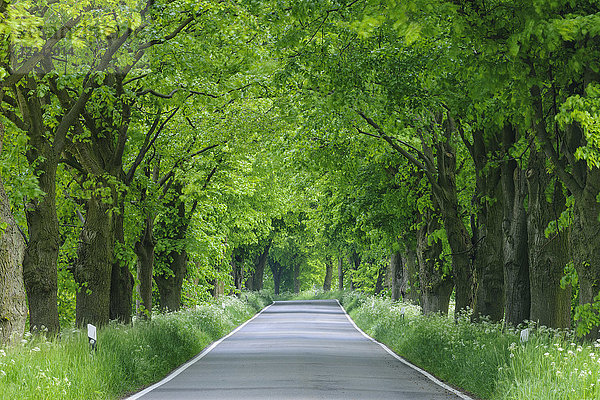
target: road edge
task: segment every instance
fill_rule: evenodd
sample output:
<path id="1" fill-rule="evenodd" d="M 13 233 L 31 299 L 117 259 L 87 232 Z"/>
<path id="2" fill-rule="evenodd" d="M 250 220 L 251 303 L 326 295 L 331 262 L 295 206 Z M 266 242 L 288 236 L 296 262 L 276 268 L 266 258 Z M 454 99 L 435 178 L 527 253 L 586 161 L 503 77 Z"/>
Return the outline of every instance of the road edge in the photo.
<path id="1" fill-rule="evenodd" d="M 274 304 L 276 302 L 273 302 L 258 312 L 251 318 L 239 326 L 227 335 L 216 341 L 206 348 L 199 354 L 173 371 L 163 379 L 146 388 L 141 391 L 136 393 L 129 397 L 124 398 L 123 400 L 136 400 L 170 381 L 207 355 L 211 351 L 217 346 L 225 340 L 237 332 L 260 315 Z"/>
<path id="2" fill-rule="evenodd" d="M 341 304 L 337 298 L 336 300 L 338 305 L 342 310 L 349 321 L 357 331 L 358 331 L 366 338 L 382 347 L 385 351 L 396 359 L 401 362 L 407 366 L 420 373 L 439 386 L 452 393 L 458 396 L 464 400 L 475 400 L 467 395 L 455 389 L 441 381 L 431 374 L 406 360 L 394 352 L 390 349 L 384 344 L 378 341 L 367 334 L 363 330 L 359 328 L 349 315 Z"/>

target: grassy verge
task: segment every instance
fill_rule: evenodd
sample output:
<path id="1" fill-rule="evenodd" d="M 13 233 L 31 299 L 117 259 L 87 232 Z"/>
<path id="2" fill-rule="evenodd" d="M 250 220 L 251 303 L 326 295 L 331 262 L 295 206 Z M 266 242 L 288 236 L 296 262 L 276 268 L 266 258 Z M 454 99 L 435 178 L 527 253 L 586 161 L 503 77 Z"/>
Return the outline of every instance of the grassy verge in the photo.
<path id="1" fill-rule="evenodd" d="M 600 357 L 595 352 L 600 352 L 600 343 L 579 343 L 574 340 L 572 332 L 554 330 L 543 327 L 531 327 L 529 340 L 523 343 L 520 339 L 521 330 L 504 328 L 500 325 L 488 322 L 471 323 L 467 315 L 457 320 L 451 317 L 438 315 L 422 316 L 418 307 L 409 304 L 393 303 L 387 299 L 346 294 L 342 296 L 342 303 L 352 305 L 350 315 L 361 329 L 402 356 L 441 379 L 466 390 L 483 399 L 522 400 L 537 399 L 576 400 L 600 398 Z"/>
<path id="2" fill-rule="evenodd" d="M 151 322 L 139 322 L 131 326 L 111 325 L 98 331 L 98 350 L 94 353 L 90 352 L 86 333 L 75 330 L 62 333 L 60 338 L 48 339 L 28 336 L 19 344 L 10 348 L 0 349 L 0 399 L 116 399 L 158 380 L 163 377 L 176 367 L 191 358 L 213 341 L 225 335 L 272 301 L 269 296 L 248 292 L 239 298 L 225 298 L 218 303 L 205 304 L 189 310 L 154 316 Z"/>

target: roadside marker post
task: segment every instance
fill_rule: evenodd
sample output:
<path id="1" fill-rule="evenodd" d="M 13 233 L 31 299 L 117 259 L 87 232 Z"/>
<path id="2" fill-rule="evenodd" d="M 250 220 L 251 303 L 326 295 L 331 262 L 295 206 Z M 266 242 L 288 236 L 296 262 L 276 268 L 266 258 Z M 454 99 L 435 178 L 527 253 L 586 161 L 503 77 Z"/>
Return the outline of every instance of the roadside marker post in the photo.
<path id="1" fill-rule="evenodd" d="M 88 336 L 89 341 L 92 351 L 96 350 L 97 341 L 96 328 L 95 326 L 91 324 L 87 324 Z"/>

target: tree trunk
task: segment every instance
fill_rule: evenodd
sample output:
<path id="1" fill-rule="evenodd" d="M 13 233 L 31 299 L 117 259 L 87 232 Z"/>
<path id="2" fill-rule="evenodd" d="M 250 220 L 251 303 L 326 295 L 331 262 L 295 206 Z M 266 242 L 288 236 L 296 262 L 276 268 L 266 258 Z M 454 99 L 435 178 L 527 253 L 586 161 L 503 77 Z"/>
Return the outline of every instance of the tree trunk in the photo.
<path id="1" fill-rule="evenodd" d="M 75 264 L 74 277 L 78 287 L 76 298 L 76 326 L 83 326 L 88 323 L 98 326 L 102 326 L 108 323 L 109 319 L 111 275 L 113 262 L 114 237 L 112 227 L 112 216 L 109 210 L 113 205 L 105 203 L 96 190 L 92 192 L 91 198 L 86 202 L 86 214 L 85 223 L 80 236 L 77 252 L 78 259 Z"/>
<path id="2" fill-rule="evenodd" d="M 233 255 L 232 256 L 231 264 L 232 270 L 231 272 L 235 287 L 238 291 L 242 290 L 243 284 L 244 275 L 243 264 L 244 260 L 242 255 L 238 253 Z"/>
<path id="3" fill-rule="evenodd" d="M 476 286 L 473 310 L 473 318 L 476 320 L 485 315 L 493 321 L 501 321 L 504 316 L 504 289 L 503 236 L 503 201 L 500 180 L 499 170 L 486 173 L 476 171 L 480 176 L 480 194 L 489 198 L 478 205 L 476 234 L 473 239 L 476 250 L 474 264 L 474 270 Z"/>
<path id="4" fill-rule="evenodd" d="M 527 216 L 524 203 L 527 193 L 525 173 L 517 164 L 515 160 L 507 160 L 502 167 L 502 186 L 504 198 L 504 218 L 503 223 L 504 239 L 503 243 L 504 255 L 505 299 L 505 324 L 515 326 L 529 318 L 530 309 L 529 252 L 527 226 Z M 509 146 L 515 142 L 515 131 L 509 126 L 504 129 L 504 143 L 507 152 Z"/>
<path id="5" fill-rule="evenodd" d="M 355 271 L 357 271 L 361 263 L 361 259 L 360 254 L 359 254 L 355 251 L 353 251 L 351 256 L 349 258 L 350 267 L 349 271 L 350 289 L 350 290 L 354 290 L 356 289 L 354 281 L 354 275 Z"/>
<path id="6" fill-rule="evenodd" d="M 293 278 L 294 284 L 294 293 L 296 293 L 296 294 L 300 292 L 300 278 L 299 280 L 300 274 L 300 264 L 296 262 L 296 263 L 294 266 L 294 274 Z"/>
<path id="7" fill-rule="evenodd" d="M 215 279 L 210 282 L 213 286 L 212 291 L 211 289 L 211 294 L 213 298 L 217 299 L 223 296 L 224 294 L 224 282 L 223 282 L 218 279 Z"/>
<path id="8" fill-rule="evenodd" d="M 271 238 L 268 243 L 263 250 L 255 264 L 255 271 L 253 277 L 252 290 L 259 291 L 263 289 L 264 271 L 267 261 L 268 256 L 272 242 Z"/>
<path id="9" fill-rule="evenodd" d="M 435 313 L 447 314 L 448 310 L 450 297 L 455 283 L 449 274 L 445 274 L 443 269 L 442 248 L 442 244 L 440 240 L 430 244 L 428 236 L 440 227 L 437 215 L 430 211 L 425 211 L 423 217 L 425 224 L 417 231 L 417 257 L 419 265 L 419 272 L 421 295 L 421 305 L 424 314 Z"/>
<path id="10" fill-rule="evenodd" d="M 281 268 L 281 266 L 278 261 L 273 261 L 269 263 L 269 265 L 273 276 L 274 286 L 274 292 L 276 296 L 280 293 L 280 289 L 281 277 L 283 268 Z"/>
<path id="11" fill-rule="evenodd" d="M 342 257 L 338 257 L 338 290 L 342 291 L 344 288 L 344 276 L 343 263 L 343 259 Z"/>
<path id="12" fill-rule="evenodd" d="M 418 263 L 416 250 L 413 245 L 411 246 L 407 246 L 407 249 L 403 255 L 403 280 L 401 288 L 401 292 L 403 293 L 403 299 L 408 300 L 414 303 L 419 303 L 419 286 L 418 284 L 419 280 Z"/>
<path id="13" fill-rule="evenodd" d="M 134 250 L 137 256 L 137 278 L 139 283 L 137 288 L 138 296 L 136 311 L 138 317 L 145 319 L 151 317 L 152 305 L 152 283 L 154 263 L 154 252 L 155 242 L 153 236 L 153 217 L 149 215 L 146 218 L 145 228 L 140 239 L 134 244 Z"/>
<path id="14" fill-rule="evenodd" d="M 333 262 L 331 258 L 332 257 L 327 257 L 326 260 L 326 271 L 323 286 L 323 290 L 326 291 L 330 291 L 331 289 L 332 278 L 333 270 Z"/>
<path id="15" fill-rule="evenodd" d="M 545 165 L 546 158 L 539 153 L 531 151 L 527 177 L 529 193 L 528 202 L 528 232 L 531 299 L 530 319 L 542 325 L 554 328 L 571 328 L 571 287 L 562 289 L 560 283 L 565 267 L 569 259 L 568 236 L 566 232 L 559 232 L 546 239 L 545 229 L 552 220 L 557 220 L 565 207 L 565 199 L 562 192 L 562 186 L 557 182 L 551 183 L 551 176 L 546 172 Z M 547 201 L 545 191 L 549 184 L 553 184 L 553 200 L 551 204 Z"/>
<path id="16" fill-rule="evenodd" d="M 25 212 L 28 225 L 29 239 L 23 261 L 23 277 L 26 289 L 29 309 L 30 327 L 31 332 L 46 328 L 50 335 L 58 334 L 60 329 L 57 302 L 57 264 L 60 238 L 55 196 L 56 174 L 57 165 L 50 158 L 36 164 L 37 152 L 33 155 L 31 150 L 28 154 L 31 165 L 38 165 L 35 170 L 40 173 L 38 180 L 40 188 L 45 194 L 42 199 L 31 201 L 27 206 Z"/>
<path id="17" fill-rule="evenodd" d="M 127 263 L 116 256 L 119 252 L 113 252 L 115 255 L 111 275 L 110 310 L 109 316 L 110 320 L 115 320 L 127 324 L 131 322 L 132 312 L 132 299 L 134 280 Z M 121 247 L 125 246 L 124 229 L 124 205 L 122 201 L 120 203 L 120 212 L 113 215 L 114 221 L 114 228 L 115 247 Z"/>
<path id="18" fill-rule="evenodd" d="M 575 206 L 574 219 L 570 233 L 570 245 L 573 257 L 574 265 L 578 275 L 579 287 L 579 302 L 581 306 L 585 306 L 594 303 L 594 298 L 600 293 L 600 245 L 596 239 L 600 237 L 600 221 L 597 220 L 600 213 L 600 206 L 596 201 L 596 197 L 586 188 L 585 200 L 575 201 Z M 594 340 L 600 338 L 600 332 L 597 325 L 586 336 L 587 339 Z"/>
<path id="19" fill-rule="evenodd" d="M 184 248 L 180 250 L 171 252 L 166 256 L 169 261 L 168 266 L 171 272 L 168 272 L 158 275 L 153 276 L 159 292 L 159 302 L 161 310 L 165 312 L 169 312 L 178 311 L 181 307 L 181 294 L 183 281 L 187 272 L 188 255 Z"/>
<path id="20" fill-rule="evenodd" d="M 377 277 L 376 282 L 374 289 L 374 293 L 375 295 L 379 295 L 383 289 L 383 285 L 385 274 L 387 269 L 384 265 L 380 265 L 378 269 Z"/>
<path id="21" fill-rule="evenodd" d="M 402 255 L 400 251 L 396 251 L 391 254 L 389 264 L 389 268 L 391 272 L 391 279 L 392 283 L 391 292 L 392 301 L 400 301 L 403 297 L 402 289 L 403 277 L 403 264 Z"/>
<path id="22" fill-rule="evenodd" d="M 25 244 L 12 213 L 8 198 L 5 192 L 1 176 L 0 178 L 0 229 L 0 274 L 0 346 L 7 344 L 9 341 L 20 338 L 24 332 L 27 315 L 27 307 L 23 276 L 22 264 L 25 251 Z M 3 131 L 3 127 L 0 121 L 0 151 Z"/>

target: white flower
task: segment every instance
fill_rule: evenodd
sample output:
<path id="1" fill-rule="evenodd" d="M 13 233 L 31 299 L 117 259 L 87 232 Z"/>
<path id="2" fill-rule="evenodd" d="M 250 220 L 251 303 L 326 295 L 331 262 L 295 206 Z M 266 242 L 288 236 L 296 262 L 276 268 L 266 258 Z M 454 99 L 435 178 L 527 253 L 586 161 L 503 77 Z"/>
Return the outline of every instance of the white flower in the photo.
<path id="1" fill-rule="evenodd" d="M 549 356 L 550 354 L 551 353 L 548 352 L 544 353 L 544 356 Z"/>
<path id="2" fill-rule="evenodd" d="M 40 350 L 40 348 L 39 347 L 35 347 L 30 350 L 33 352 L 39 352 Z"/>

